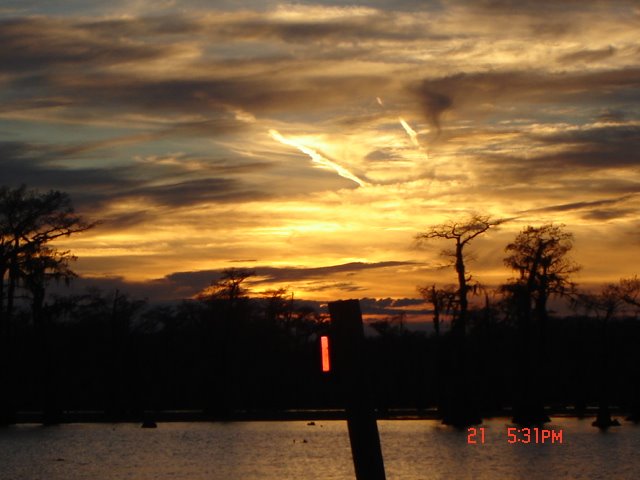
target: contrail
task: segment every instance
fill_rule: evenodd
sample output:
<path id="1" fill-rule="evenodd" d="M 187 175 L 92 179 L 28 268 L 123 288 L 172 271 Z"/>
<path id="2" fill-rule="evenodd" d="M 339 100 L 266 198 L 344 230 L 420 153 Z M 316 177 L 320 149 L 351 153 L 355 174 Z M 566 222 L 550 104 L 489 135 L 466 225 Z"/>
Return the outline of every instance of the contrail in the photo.
<path id="1" fill-rule="evenodd" d="M 417 138 L 417 132 L 411 128 L 411 127 L 405 120 L 400 117 L 399 116 L 399 121 L 402 126 L 410 138 L 414 146 L 418 147 L 420 146 Z"/>
<path id="2" fill-rule="evenodd" d="M 404 129 L 410 138 L 413 145 L 418 148 L 419 151 L 423 152 L 427 159 L 430 157 L 426 149 L 422 146 L 418 140 L 418 135 L 416 131 L 411 128 L 411 127 L 403 118 L 399 117 L 398 119 L 401 125 Z"/>
<path id="3" fill-rule="evenodd" d="M 356 176 L 343 167 L 326 158 L 314 150 L 298 143 L 292 140 L 287 139 L 280 134 L 277 130 L 272 129 L 268 131 L 272 138 L 283 144 L 294 147 L 296 148 L 310 157 L 313 163 L 332 169 L 342 177 L 353 181 L 362 187 L 368 185 L 367 183 Z"/>

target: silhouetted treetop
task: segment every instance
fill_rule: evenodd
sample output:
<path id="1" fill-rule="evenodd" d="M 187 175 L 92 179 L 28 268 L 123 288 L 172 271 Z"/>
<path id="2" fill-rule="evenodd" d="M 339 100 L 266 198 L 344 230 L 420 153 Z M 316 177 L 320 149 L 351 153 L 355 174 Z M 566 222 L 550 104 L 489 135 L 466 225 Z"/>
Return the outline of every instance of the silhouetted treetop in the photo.
<path id="1" fill-rule="evenodd" d="M 44 193 L 40 193 L 34 190 L 28 190 L 24 185 L 16 189 L 5 187 L 0 187 L 0 232 L 4 243 L 11 241 L 20 244 L 43 244 L 60 237 L 87 230 L 93 227 L 97 223 L 88 223 L 80 215 L 76 214 L 72 206 L 70 198 L 66 193 L 54 190 Z"/>
<path id="2" fill-rule="evenodd" d="M 443 223 L 430 226 L 426 231 L 416 235 L 416 239 L 419 241 L 436 238 L 451 239 L 455 240 L 457 244 L 465 244 L 469 242 L 492 227 L 501 224 L 505 220 L 496 220 L 487 215 L 482 215 L 477 213 L 473 213 L 461 220 L 450 220 Z"/>
<path id="3" fill-rule="evenodd" d="M 625 278 L 621 279 L 618 287 L 623 299 L 626 303 L 635 307 L 640 308 L 640 278 L 633 276 L 635 277 Z"/>
<path id="4" fill-rule="evenodd" d="M 580 268 L 568 255 L 573 246 L 573 234 L 564 230 L 564 225 L 545 224 L 539 227 L 528 226 L 520 232 L 514 241 L 505 248 L 508 255 L 504 260 L 505 265 L 518 272 L 518 277 L 514 283 L 519 284 L 526 288 L 531 292 L 537 291 L 540 295 L 563 294 L 571 290 L 574 286 L 569 279 L 571 274 L 577 272 Z"/>
<path id="5" fill-rule="evenodd" d="M 472 240 L 490 229 L 504 222 L 504 220 L 496 220 L 487 215 L 473 213 L 462 220 L 451 220 L 444 223 L 430 226 L 426 231 L 416 235 L 416 240 L 420 243 L 430 239 L 441 239 L 454 241 L 454 249 L 445 249 L 441 252 L 443 256 L 451 258 L 457 275 L 458 287 L 456 304 L 458 308 L 456 322 L 461 326 L 461 332 L 464 332 L 468 303 L 468 291 L 473 288 L 470 284 L 472 277 L 468 273 L 465 263 L 466 253 L 465 248 Z"/>
<path id="6" fill-rule="evenodd" d="M 240 298 L 246 296 L 247 291 L 242 284 L 247 278 L 256 275 L 253 270 L 242 268 L 229 268 L 222 271 L 221 279 L 212 283 L 212 285 L 203 290 L 197 297 L 203 300 L 225 300 L 232 304 Z"/>
<path id="7" fill-rule="evenodd" d="M 583 308 L 586 314 L 595 314 L 597 318 L 600 318 L 606 321 L 621 313 L 625 313 L 629 308 L 637 310 L 640 308 L 640 279 L 635 276 L 633 277 L 620 279 L 619 283 L 611 283 L 603 286 L 599 293 L 581 292 L 573 302 L 574 307 Z"/>
<path id="8" fill-rule="evenodd" d="M 0 321 L 12 316 L 17 289 L 23 287 L 31 294 L 34 312 L 42 306 L 46 284 L 50 279 L 67 281 L 75 275 L 70 268 L 70 262 L 76 259 L 68 252 L 61 252 L 47 244 L 58 238 L 87 230 L 93 227 L 96 223 L 88 223 L 74 211 L 69 196 L 65 193 L 53 190 L 45 193 L 29 190 L 24 185 L 18 188 L 0 187 Z"/>
<path id="9" fill-rule="evenodd" d="M 425 300 L 432 305 L 433 311 L 433 325 L 436 336 L 440 336 L 441 319 L 441 315 L 447 315 L 453 312 L 457 307 L 457 295 L 455 286 L 451 285 L 439 288 L 434 284 L 430 286 L 418 287 L 418 291 Z"/>

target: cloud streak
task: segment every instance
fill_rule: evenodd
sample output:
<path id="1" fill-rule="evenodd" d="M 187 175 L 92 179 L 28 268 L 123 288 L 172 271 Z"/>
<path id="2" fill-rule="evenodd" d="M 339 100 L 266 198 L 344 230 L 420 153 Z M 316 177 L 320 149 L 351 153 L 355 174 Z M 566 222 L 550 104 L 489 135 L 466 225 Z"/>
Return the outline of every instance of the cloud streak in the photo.
<path id="1" fill-rule="evenodd" d="M 362 187 L 367 186 L 367 182 L 357 177 L 345 168 L 323 156 L 313 149 L 308 147 L 293 140 L 285 138 L 276 130 L 271 129 L 269 132 L 270 136 L 275 140 L 283 144 L 294 147 L 307 155 L 311 158 L 312 162 L 318 165 L 332 170 L 342 177 L 350 180 Z"/>

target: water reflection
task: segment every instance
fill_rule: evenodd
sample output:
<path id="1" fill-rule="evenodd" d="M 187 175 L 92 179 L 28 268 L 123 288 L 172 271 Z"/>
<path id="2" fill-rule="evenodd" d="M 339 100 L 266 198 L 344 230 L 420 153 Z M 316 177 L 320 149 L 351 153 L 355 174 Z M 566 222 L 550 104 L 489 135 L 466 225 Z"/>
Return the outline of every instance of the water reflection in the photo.
<path id="1" fill-rule="evenodd" d="M 0 430 L 0 479 L 94 480 L 145 479 L 232 480 L 278 480 L 282 479 L 319 480 L 350 480 L 354 478 L 345 421 L 317 421 L 315 426 L 300 422 L 189 423 L 161 423 L 157 429 L 142 429 L 133 424 L 76 424 L 45 428 L 38 426 L 17 426 Z M 509 444 L 506 436 L 507 419 L 493 419 L 485 422 L 485 444 L 467 445 L 467 432 L 453 430 L 434 421 L 380 421 L 379 425 L 388 480 L 477 479 L 526 479 L 530 480 L 602 478 L 635 479 L 640 463 L 635 453 L 640 449 L 640 427 L 629 424 L 603 434 L 593 428 L 588 420 L 557 418 L 548 428 L 563 429 L 563 444 Z"/>

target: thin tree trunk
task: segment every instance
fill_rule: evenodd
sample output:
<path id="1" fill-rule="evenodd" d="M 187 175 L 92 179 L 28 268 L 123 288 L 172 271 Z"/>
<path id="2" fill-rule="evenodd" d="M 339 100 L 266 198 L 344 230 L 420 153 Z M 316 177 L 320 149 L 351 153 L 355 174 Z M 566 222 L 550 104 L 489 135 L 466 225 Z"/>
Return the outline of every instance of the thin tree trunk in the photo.
<path id="1" fill-rule="evenodd" d="M 12 254 L 9 267 L 7 295 L 6 321 L 10 324 L 13 313 L 14 305 L 15 292 L 17 284 L 17 279 L 18 275 L 17 254 Z"/>
<path id="2" fill-rule="evenodd" d="M 613 312 L 608 312 L 603 320 L 601 330 L 601 362 L 598 382 L 599 384 L 599 403 L 597 417 L 592 425 L 600 428 L 605 429 L 611 426 L 618 426 L 621 424 L 616 420 L 612 419 L 609 404 L 609 381 L 608 377 L 609 367 L 608 327 L 609 320 Z"/>
<path id="3" fill-rule="evenodd" d="M 532 297 L 536 289 L 537 274 L 544 248 L 544 245 L 539 245 L 530 268 L 527 272 L 527 279 L 524 291 L 520 293 L 522 300 L 519 304 L 521 328 L 522 353 L 520 370 L 520 397 L 517 401 L 516 411 L 514 417 L 514 423 L 526 424 L 544 423 L 550 421 L 544 412 L 544 405 L 540 395 L 541 386 L 540 377 L 540 365 L 536 363 L 539 356 L 537 349 L 540 345 L 540 339 L 536 339 L 533 334 L 532 315 Z M 537 317 L 541 307 L 544 311 L 546 317 L 546 297 L 541 295 L 534 309 Z"/>
<path id="4" fill-rule="evenodd" d="M 453 340 L 454 347 L 453 356 L 453 363 L 451 371 L 450 386 L 447 390 L 447 394 L 444 400 L 448 413 L 444 414 L 443 422 L 460 428 L 481 422 L 474 393 L 474 387 L 471 383 L 468 371 L 468 365 L 466 339 L 466 326 L 468 305 L 467 294 L 468 290 L 463 253 L 464 244 L 458 240 L 456 247 L 456 259 L 455 268 L 457 273 L 459 289 L 458 293 L 459 305 L 459 314 L 454 323 Z"/>
<path id="5" fill-rule="evenodd" d="M 13 391 L 11 379 L 12 375 L 10 362 L 11 358 L 10 348 L 11 344 L 10 337 L 9 319 L 5 309 L 4 296 L 5 277 L 7 272 L 7 268 L 4 264 L 0 272 L 0 393 L 0 425 L 8 425 L 14 422 L 14 415 L 12 403 L 9 394 Z"/>
<path id="6" fill-rule="evenodd" d="M 5 276 L 7 271 L 7 267 L 3 260 L 3 262 L 0 266 L 0 336 L 4 334 L 5 316 L 5 312 L 4 308 L 5 304 L 4 300 L 5 280 Z"/>
<path id="7" fill-rule="evenodd" d="M 60 411 L 58 406 L 57 391 L 56 369 L 55 365 L 57 360 L 52 353 L 51 342 L 52 326 L 49 319 L 44 313 L 45 287 L 41 284 L 37 284 L 30 289 L 33 296 L 32 305 L 32 315 L 36 332 L 37 350 L 37 358 L 36 367 L 38 370 L 41 407 L 42 407 L 42 423 L 45 425 L 54 425 L 60 422 Z"/>
<path id="8" fill-rule="evenodd" d="M 13 348 L 12 343 L 12 318 L 14 306 L 14 300 L 18 274 L 17 257 L 14 249 L 14 253 L 9 257 L 8 273 L 7 298 L 6 309 L 2 309 L 2 339 L 0 345 L 2 348 L 2 359 L 0 380 L 3 392 L 0 402 L 0 424 L 11 424 L 15 422 L 15 410 L 14 391 L 15 393 L 14 382 L 15 372 L 13 371 L 12 362 L 13 358 L 12 353 Z M 17 240 L 14 247 L 17 248 Z M 4 279 L 3 281 L 3 291 L 4 289 Z"/>
<path id="9" fill-rule="evenodd" d="M 459 323 L 458 327 L 460 336 L 464 338 L 466 329 L 466 321 L 468 306 L 467 291 L 466 274 L 463 253 L 463 244 L 459 243 L 456 246 L 456 269 L 459 287 L 459 296 L 460 308 L 459 315 L 457 320 Z"/>

